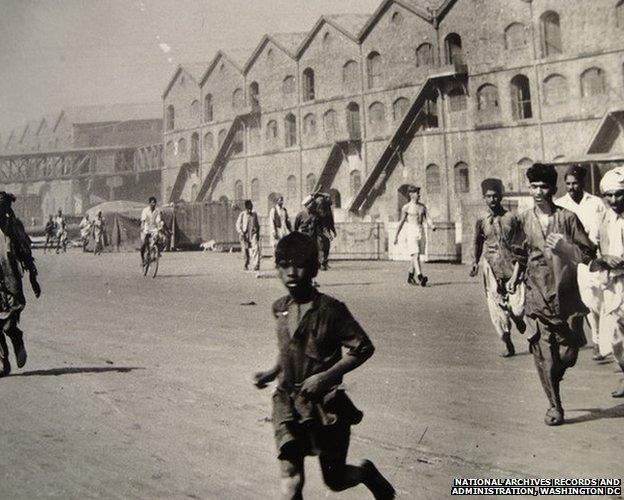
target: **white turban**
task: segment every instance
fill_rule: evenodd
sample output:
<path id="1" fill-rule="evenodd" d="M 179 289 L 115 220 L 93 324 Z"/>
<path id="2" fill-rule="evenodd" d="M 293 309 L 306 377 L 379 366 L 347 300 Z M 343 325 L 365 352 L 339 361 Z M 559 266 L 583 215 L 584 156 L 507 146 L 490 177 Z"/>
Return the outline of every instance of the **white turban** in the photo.
<path id="1" fill-rule="evenodd" d="M 615 191 L 624 190 L 624 166 L 620 166 L 613 169 L 607 172 L 603 177 L 600 183 L 600 189 L 603 194 L 610 191 Z"/>

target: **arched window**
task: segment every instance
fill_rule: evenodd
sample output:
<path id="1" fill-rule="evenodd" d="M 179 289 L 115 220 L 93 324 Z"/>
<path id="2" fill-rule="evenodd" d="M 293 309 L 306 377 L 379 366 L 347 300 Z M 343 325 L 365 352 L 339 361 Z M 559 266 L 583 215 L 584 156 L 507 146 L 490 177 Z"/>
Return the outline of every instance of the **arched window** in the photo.
<path id="1" fill-rule="evenodd" d="M 409 108 L 409 102 L 407 98 L 404 97 L 400 97 L 394 101 L 393 106 L 393 120 L 398 121 L 404 117 L 407 112 Z"/>
<path id="2" fill-rule="evenodd" d="M 266 139 L 269 141 L 273 141 L 277 138 L 278 134 L 278 126 L 276 121 L 275 120 L 271 120 L 267 123 L 266 128 Z"/>
<path id="3" fill-rule="evenodd" d="M 324 51 L 325 50 L 330 50 L 332 45 L 333 39 L 333 38 L 330 32 L 326 32 L 323 36 L 322 43 Z"/>
<path id="4" fill-rule="evenodd" d="M 190 117 L 195 118 L 199 117 L 199 101 L 197 100 L 193 100 L 190 106 Z"/>
<path id="5" fill-rule="evenodd" d="M 303 123 L 303 131 L 304 135 L 309 136 L 314 136 L 316 133 L 316 117 L 312 112 L 304 116 Z"/>
<path id="6" fill-rule="evenodd" d="M 548 76 L 544 81 L 544 100 L 546 104 L 558 104 L 566 101 L 568 97 L 568 86 L 566 78 L 559 74 L 554 74 Z"/>
<path id="7" fill-rule="evenodd" d="M 463 64 L 462 42 L 461 37 L 455 33 L 451 33 L 445 37 L 445 46 L 446 64 Z"/>
<path id="8" fill-rule="evenodd" d="M 291 113 L 285 117 L 285 147 L 291 147 L 297 144 L 296 117 Z"/>
<path id="9" fill-rule="evenodd" d="M 250 148 L 252 151 L 256 151 L 258 146 L 260 142 L 260 120 L 258 116 L 254 116 L 248 123 Z"/>
<path id="10" fill-rule="evenodd" d="M 330 109 L 324 114 L 323 119 L 323 125 L 325 133 L 326 138 L 330 140 L 334 138 L 337 132 L 337 114 L 334 109 Z"/>
<path id="11" fill-rule="evenodd" d="M 441 192 L 441 183 L 439 167 L 435 164 L 431 164 L 426 167 L 425 174 L 425 185 L 427 193 L 433 194 Z"/>
<path id="12" fill-rule="evenodd" d="M 266 56 L 267 60 L 267 64 L 269 68 L 273 68 L 274 64 L 274 52 L 272 48 L 268 48 Z"/>
<path id="13" fill-rule="evenodd" d="M 238 88 L 233 91 L 232 98 L 232 105 L 234 109 L 239 109 L 243 107 L 244 105 L 244 94 L 242 88 Z"/>
<path id="14" fill-rule="evenodd" d="M 204 151 L 206 155 L 206 156 L 210 156 L 213 154 L 214 146 L 214 137 L 212 133 L 211 132 L 207 132 L 204 136 L 203 141 Z"/>
<path id="15" fill-rule="evenodd" d="M 339 209 L 341 208 L 341 196 L 340 192 L 336 189 L 333 188 L 329 190 L 331 201 L 331 202 L 334 208 Z"/>
<path id="16" fill-rule="evenodd" d="M 165 151 L 167 156 L 172 156 L 174 152 L 174 147 L 173 140 L 172 142 L 171 140 L 167 142 L 166 145 Z"/>
<path id="17" fill-rule="evenodd" d="M 527 46 L 528 42 L 528 39 L 526 27 L 520 23 L 511 23 L 505 30 L 504 34 L 505 44 L 505 48 L 508 50 L 518 49 Z"/>
<path id="18" fill-rule="evenodd" d="M 514 77 L 511 81 L 511 97 L 514 119 L 518 120 L 532 118 L 532 109 L 530 87 L 529 79 L 524 75 L 520 74 Z"/>
<path id="19" fill-rule="evenodd" d="M 615 7 L 616 13 L 615 11 L 616 26 L 619 28 L 624 28 L 624 0 L 619 0 L 616 5 Z"/>
<path id="20" fill-rule="evenodd" d="M 461 162 L 456 164 L 454 168 L 454 187 L 456 193 L 467 193 L 470 191 L 469 174 L 469 166 L 465 163 Z"/>
<path id="21" fill-rule="evenodd" d="M 218 136 L 218 146 L 220 149 L 225 140 L 227 133 L 228 132 L 224 129 L 223 129 L 219 131 Z"/>
<path id="22" fill-rule="evenodd" d="M 379 53 L 375 51 L 372 52 L 367 55 L 367 66 L 368 84 L 368 88 L 371 89 L 376 88 L 381 86 L 381 82 L 382 68 L 381 69 L 382 62 L 381 57 Z"/>
<path id="23" fill-rule="evenodd" d="M 317 182 L 317 180 L 315 174 L 311 173 L 306 176 L 306 192 L 309 193 L 313 193 L 315 189 Z"/>
<path id="24" fill-rule="evenodd" d="M 606 87 L 605 78 L 603 70 L 597 67 L 593 67 L 584 71 L 581 75 L 580 82 L 581 80 L 581 96 L 586 97 L 598 95 L 602 95 L 606 93 Z"/>
<path id="25" fill-rule="evenodd" d="M 193 162 L 197 163 L 199 160 L 199 134 L 195 132 L 194 132 L 191 137 L 191 142 L 190 161 Z"/>
<path id="26" fill-rule="evenodd" d="M 416 67 L 428 67 L 432 66 L 434 62 L 433 57 L 433 46 L 429 43 L 422 43 L 416 50 Z"/>
<path id="27" fill-rule="evenodd" d="M 391 20 L 393 24 L 398 26 L 399 25 L 402 23 L 403 19 L 401 12 L 397 11 L 395 11 L 392 15 Z"/>
<path id="28" fill-rule="evenodd" d="M 439 126 L 438 114 L 437 103 L 437 98 L 435 94 L 431 94 L 426 100 L 423 106 L 422 111 L 422 115 L 424 119 L 424 128 L 427 129 L 438 128 Z"/>
<path id="29" fill-rule="evenodd" d="M 207 122 L 213 121 L 213 109 L 212 94 L 207 94 L 204 99 L 204 121 Z"/>
<path id="30" fill-rule="evenodd" d="M 180 138 L 178 142 L 178 155 L 185 155 L 187 151 L 186 142 L 187 141 L 183 138 Z"/>
<path id="31" fill-rule="evenodd" d="M 198 186 L 195 182 L 191 187 L 191 202 L 192 202 L 196 201 L 197 197 Z"/>
<path id="32" fill-rule="evenodd" d="M 349 60 L 344 64 L 343 69 L 343 85 L 345 90 L 354 90 L 358 88 L 359 74 L 359 67 L 357 61 Z"/>
<path id="33" fill-rule="evenodd" d="M 169 105 L 167 106 L 166 115 L 166 120 L 167 130 L 173 130 L 175 127 L 175 110 L 173 105 Z"/>
<path id="34" fill-rule="evenodd" d="M 542 53 L 543 58 L 544 57 L 563 53 L 561 32 L 559 15 L 553 11 L 546 11 L 540 18 Z"/>
<path id="35" fill-rule="evenodd" d="M 237 200 L 242 200 L 244 197 L 243 183 L 240 179 L 235 182 L 234 189 L 234 199 Z"/>
<path id="36" fill-rule="evenodd" d="M 282 83 L 282 92 L 285 97 L 290 95 L 294 93 L 295 91 L 295 77 L 291 75 L 287 75 L 284 79 Z"/>
<path id="37" fill-rule="evenodd" d="M 498 90 L 494 85 L 490 84 L 484 84 L 478 89 L 477 94 L 478 110 L 490 110 L 498 108 L 499 106 Z"/>
<path id="38" fill-rule="evenodd" d="M 245 128 L 243 124 L 239 123 L 236 129 L 233 141 L 232 142 L 231 150 L 233 154 L 237 154 L 244 151 L 245 143 Z"/>
<path id="39" fill-rule="evenodd" d="M 357 140 L 361 139 L 360 109 L 358 103 L 352 102 L 348 104 L 346 111 L 346 120 L 348 135 L 350 140 Z"/>
<path id="40" fill-rule="evenodd" d="M 361 175 L 360 171 L 356 169 L 350 173 L 350 194 L 352 198 L 356 196 L 359 192 L 362 186 Z"/>
<path id="41" fill-rule="evenodd" d="M 250 198 L 254 204 L 258 202 L 260 199 L 260 184 L 259 179 L 255 178 L 251 180 L 250 191 Z"/>
<path id="42" fill-rule="evenodd" d="M 294 175 L 290 175 L 287 179 L 286 186 L 287 186 L 286 193 L 286 198 L 289 200 L 296 200 L 297 196 L 297 180 L 295 176 Z"/>
<path id="43" fill-rule="evenodd" d="M 305 101 L 314 100 L 315 96 L 315 90 L 314 71 L 308 67 L 303 72 L 303 89 L 303 100 Z"/>
<path id="44" fill-rule="evenodd" d="M 449 108 L 450 112 L 458 112 L 463 111 L 467 109 L 467 100 L 466 93 L 464 87 L 460 84 L 456 84 L 448 93 L 449 104 Z"/>
<path id="45" fill-rule="evenodd" d="M 259 86 L 258 82 L 254 81 L 249 86 L 249 99 L 250 105 L 254 108 L 256 108 L 260 106 L 259 95 Z"/>
<path id="46" fill-rule="evenodd" d="M 382 102 L 375 102 L 370 105 L 369 110 L 369 122 L 372 124 L 380 124 L 385 122 L 385 108 Z"/>

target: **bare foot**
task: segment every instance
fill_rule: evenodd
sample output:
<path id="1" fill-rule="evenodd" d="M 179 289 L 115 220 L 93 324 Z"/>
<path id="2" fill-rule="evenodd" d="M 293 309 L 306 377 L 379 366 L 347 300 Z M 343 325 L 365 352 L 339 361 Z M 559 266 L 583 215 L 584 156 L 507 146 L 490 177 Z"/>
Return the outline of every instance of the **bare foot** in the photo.
<path id="1" fill-rule="evenodd" d="M 563 424 L 564 420 L 564 412 L 562 408 L 552 407 L 547 410 L 544 421 L 546 425 L 551 426 L 557 426 Z"/>

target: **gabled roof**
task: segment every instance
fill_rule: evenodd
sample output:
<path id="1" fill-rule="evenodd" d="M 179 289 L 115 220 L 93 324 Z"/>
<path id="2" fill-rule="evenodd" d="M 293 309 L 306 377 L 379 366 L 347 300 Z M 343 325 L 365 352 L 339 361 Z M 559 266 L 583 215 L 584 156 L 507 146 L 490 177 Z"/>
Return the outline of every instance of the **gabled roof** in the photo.
<path id="1" fill-rule="evenodd" d="M 327 19 L 340 26 L 355 38 L 358 38 L 362 29 L 370 18 L 372 14 L 336 14 L 324 16 Z"/>
<path id="2" fill-rule="evenodd" d="M 384 0 L 379 6 L 363 27 L 360 33 L 360 39 L 366 36 L 366 35 L 378 21 L 391 4 L 395 4 L 399 5 L 428 22 L 432 22 L 432 13 L 427 11 L 425 4 L 437 2 L 440 3 L 441 0 Z"/>
<path id="3" fill-rule="evenodd" d="M 360 14 L 337 14 L 339 15 L 321 16 L 301 43 L 297 51 L 297 57 L 299 58 L 309 45 L 324 24 L 328 24 L 343 34 L 354 42 L 359 43 L 359 34 L 358 25 L 362 29 L 370 15 Z M 346 25 L 339 23 L 343 21 Z"/>
<path id="4" fill-rule="evenodd" d="M 293 59 L 296 59 L 296 51 L 302 40 L 306 37 L 307 33 L 305 31 L 300 33 L 277 33 L 269 35 L 264 35 L 257 46 L 251 54 L 243 69 L 243 73 L 247 73 L 266 45 L 271 42 L 286 54 Z"/>
<path id="5" fill-rule="evenodd" d="M 214 57 L 203 74 L 199 81 L 199 85 L 202 86 L 205 82 L 216 66 L 221 59 L 225 59 L 236 68 L 239 72 L 243 73 L 243 68 L 245 64 L 239 65 L 236 59 L 242 57 L 243 53 L 246 49 L 231 49 L 226 52 L 222 50 L 218 50 Z M 229 55 L 235 52 L 236 50 L 236 56 Z M 251 55 L 251 49 L 246 53 Z"/>
<path id="6" fill-rule="evenodd" d="M 35 130 L 37 126 L 37 122 L 29 121 L 24 127 L 22 132 L 20 136 L 19 142 L 22 143 L 24 140 L 27 134 L 31 133 L 34 128 Z"/>
<path id="7" fill-rule="evenodd" d="M 225 53 L 226 56 L 237 68 L 242 73 L 252 53 L 252 50 L 247 48 L 236 48 L 234 49 L 228 49 Z"/>
<path id="8" fill-rule="evenodd" d="M 163 93 L 163 98 L 165 98 L 168 93 L 179 75 L 183 71 L 189 75 L 195 82 L 199 87 L 201 80 L 202 76 L 209 64 L 208 62 L 195 62 L 191 63 L 183 63 L 179 64 L 174 73 L 170 79 Z"/>

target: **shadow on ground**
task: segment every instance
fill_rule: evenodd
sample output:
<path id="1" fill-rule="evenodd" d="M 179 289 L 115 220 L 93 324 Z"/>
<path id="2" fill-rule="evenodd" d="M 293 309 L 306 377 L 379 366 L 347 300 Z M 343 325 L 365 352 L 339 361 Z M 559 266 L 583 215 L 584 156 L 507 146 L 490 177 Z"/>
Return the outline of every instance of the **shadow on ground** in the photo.
<path id="1" fill-rule="evenodd" d="M 588 412 L 587 414 L 576 417 L 566 418 L 565 422 L 568 424 L 572 424 L 612 418 L 624 418 L 624 404 L 620 404 L 613 407 L 605 409 L 600 408 L 578 409 L 569 410 L 569 411 L 580 412 Z"/>
<path id="2" fill-rule="evenodd" d="M 55 368 L 43 370 L 37 370 L 27 371 L 11 375 L 14 377 L 25 376 L 55 376 L 72 374 L 95 373 L 113 372 L 126 373 L 135 370 L 143 370 L 146 368 L 138 367 L 66 367 L 62 368 Z"/>

